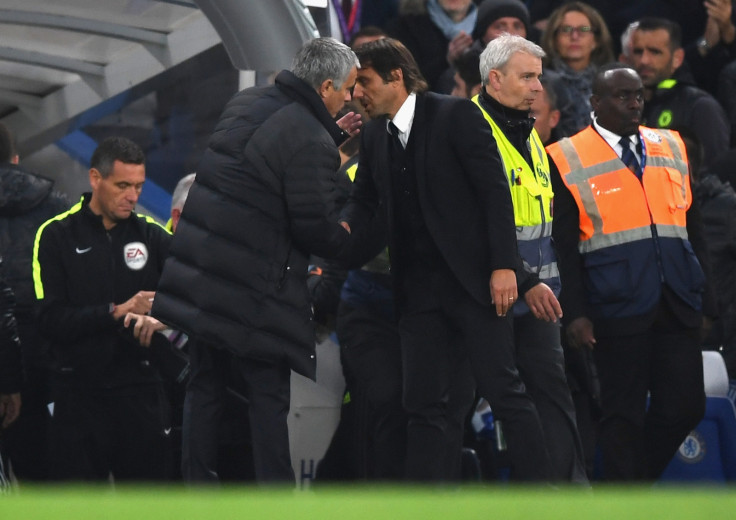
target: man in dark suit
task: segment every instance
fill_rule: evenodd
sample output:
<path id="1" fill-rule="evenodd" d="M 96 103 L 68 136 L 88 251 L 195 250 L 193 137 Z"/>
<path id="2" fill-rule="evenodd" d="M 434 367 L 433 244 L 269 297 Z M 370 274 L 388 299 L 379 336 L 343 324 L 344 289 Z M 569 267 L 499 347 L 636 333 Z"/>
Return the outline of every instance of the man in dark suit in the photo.
<path id="1" fill-rule="evenodd" d="M 496 417 L 503 422 L 515 479 L 542 480 L 549 476 L 549 464 L 538 414 L 520 378 L 514 362 L 511 322 L 505 316 L 517 297 L 515 270 L 518 260 L 511 198 L 490 128 L 471 101 L 423 92 L 427 87 L 410 52 L 397 40 L 383 39 L 363 45 L 357 51 L 361 64 L 354 93 L 371 119 L 364 132 L 354 192 L 344 212 L 345 226 L 359 228 L 375 218 L 386 220 L 401 340 L 404 385 L 403 402 L 409 417 L 408 433 L 407 474 L 408 480 L 440 480 L 445 477 L 443 460 L 447 444 L 448 390 L 452 376 L 453 347 L 465 345 L 479 391 L 491 403 Z"/>

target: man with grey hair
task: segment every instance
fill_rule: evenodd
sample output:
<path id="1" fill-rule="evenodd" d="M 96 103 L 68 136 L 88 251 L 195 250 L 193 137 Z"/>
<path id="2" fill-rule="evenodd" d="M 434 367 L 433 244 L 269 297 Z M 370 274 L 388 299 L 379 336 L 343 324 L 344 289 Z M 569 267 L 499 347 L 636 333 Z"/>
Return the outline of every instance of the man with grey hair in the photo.
<path id="1" fill-rule="evenodd" d="M 550 456 L 553 480 L 587 483 L 582 448 L 577 429 L 574 406 L 566 380 L 559 321 L 563 313 L 557 299 L 561 286 L 556 255 L 551 237 L 553 197 L 548 157 L 530 114 L 531 105 L 542 90 L 541 82 L 543 50 L 537 45 L 519 36 L 505 34 L 489 42 L 480 59 L 483 91 L 473 99 L 490 125 L 510 188 L 513 205 L 518 247 L 523 263 L 516 270 L 519 299 L 513 306 L 514 339 L 517 365 L 523 381 L 538 410 L 544 432 L 546 448 Z"/>
<path id="2" fill-rule="evenodd" d="M 208 423 L 218 424 L 227 387 L 233 377 L 246 387 L 256 478 L 261 482 L 294 482 L 287 427 L 291 369 L 310 378 L 315 378 L 315 347 L 312 314 L 306 286 L 309 256 L 335 257 L 356 239 L 337 223 L 334 182 L 340 162 L 337 146 L 346 133 L 333 120 L 350 96 L 356 80 L 358 59 L 349 47 L 331 38 L 317 38 L 306 43 L 296 54 L 291 70 L 280 71 L 273 86 L 248 88 L 235 95 L 227 105 L 199 165 L 188 199 L 187 211 L 181 216 L 151 313 L 165 324 L 184 331 L 194 339 L 191 355 L 192 375 L 187 390 L 184 434 L 189 440 L 182 464 L 197 470 L 184 475 L 190 481 L 218 480 L 217 430 Z M 348 119 L 347 133 L 358 133 L 359 118 Z"/>
<path id="3" fill-rule="evenodd" d="M 179 180 L 175 188 L 172 196 L 171 211 L 171 218 L 167 226 L 170 231 L 175 232 L 185 203 L 190 189 L 195 179 L 196 173 L 190 173 Z"/>
<path id="4" fill-rule="evenodd" d="M 633 65 L 633 34 L 639 25 L 639 21 L 635 21 L 630 23 L 621 35 L 620 39 L 621 49 L 619 56 L 618 61 L 629 65 Z"/>

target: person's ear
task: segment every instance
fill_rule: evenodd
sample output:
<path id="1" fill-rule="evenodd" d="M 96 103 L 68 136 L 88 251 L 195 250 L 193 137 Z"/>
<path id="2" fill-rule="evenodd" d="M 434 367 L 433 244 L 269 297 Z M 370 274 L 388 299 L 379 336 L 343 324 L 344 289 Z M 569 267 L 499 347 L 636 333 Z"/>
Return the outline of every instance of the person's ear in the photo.
<path id="1" fill-rule="evenodd" d="M 91 168 L 89 171 L 89 179 L 90 185 L 94 191 L 101 181 L 102 177 L 101 173 L 95 168 Z"/>
<path id="2" fill-rule="evenodd" d="M 14 154 L 11 159 L 10 162 L 13 164 L 18 165 L 19 163 L 19 156 L 18 154 Z"/>
<path id="3" fill-rule="evenodd" d="M 561 116 L 561 111 L 557 109 L 555 109 L 549 112 L 549 124 L 550 128 L 556 128 L 556 127 L 559 123 Z"/>
<path id="4" fill-rule="evenodd" d="M 590 104 L 594 111 L 597 111 L 597 107 L 598 107 L 600 102 L 600 98 L 598 95 L 594 94 L 590 96 Z"/>
<path id="5" fill-rule="evenodd" d="M 496 69 L 492 69 L 489 71 L 488 84 L 493 90 L 497 91 L 501 89 L 501 77 L 502 75 L 500 71 Z"/>
<path id="6" fill-rule="evenodd" d="M 321 83 L 319 90 L 320 97 L 324 99 L 328 94 L 330 89 L 330 88 L 334 88 L 333 81 L 332 79 L 328 79 L 324 81 Z"/>
<path id="7" fill-rule="evenodd" d="M 672 61 L 673 66 L 673 70 L 677 69 L 683 64 L 685 55 L 684 49 L 679 48 L 674 51 Z"/>
<path id="8" fill-rule="evenodd" d="M 390 71 L 391 82 L 397 82 L 401 84 L 403 84 L 403 71 L 401 68 L 397 68 Z"/>

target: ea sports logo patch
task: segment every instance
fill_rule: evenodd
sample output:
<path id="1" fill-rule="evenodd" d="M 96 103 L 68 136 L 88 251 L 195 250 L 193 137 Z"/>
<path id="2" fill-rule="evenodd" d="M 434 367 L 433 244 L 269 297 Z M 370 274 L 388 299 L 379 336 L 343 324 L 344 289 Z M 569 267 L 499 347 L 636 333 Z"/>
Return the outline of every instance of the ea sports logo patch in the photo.
<path id="1" fill-rule="evenodd" d="M 696 431 L 692 431 L 683 442 L 678 450 L 677 455 L 684 463 L 693 464 L 700 462 L 705 457 L 706 451 L 706 444 L 702 436 Z"/>
<path id="2" fill-rule="evenodd" d="M 149 255 L 148 250 L 145 244 L 141 242 L 132 242 L 123 247 L 123 251 L 125 263 L 130 270 L 141 270 L 146 265 Z"/>

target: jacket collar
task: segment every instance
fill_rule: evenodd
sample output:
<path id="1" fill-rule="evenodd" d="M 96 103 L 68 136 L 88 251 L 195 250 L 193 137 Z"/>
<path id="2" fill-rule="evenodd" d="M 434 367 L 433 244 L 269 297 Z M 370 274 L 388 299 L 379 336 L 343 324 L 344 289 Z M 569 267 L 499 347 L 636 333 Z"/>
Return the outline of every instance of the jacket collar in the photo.
<path id="1" fill-rule="evenodd" d="M 529 137 L 534 125 L 534 118 L 531 118 L 528 110 L 519 110 L 507 107 L 503 105 L 491 96 L 483 89 L 480 94 L 480 98 L 481 106 L 490 114 L 493 119 L 501 128 L 507 137 L 517 135 L 524 141 Z"/>
<path id="2" fill-rule="evenodd" d="M 341 130 L 328 111 L 315 89 L 289 71 L 284 69 L 276 76 L 275 81 L 276 85 L 290 97 L 309 108 L 314 115 L 326 129 L 337 145 L 341 143 L 345 140 L 346 133 Z"/>

